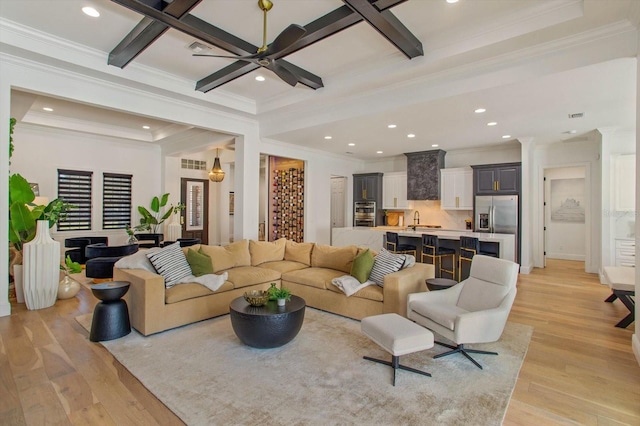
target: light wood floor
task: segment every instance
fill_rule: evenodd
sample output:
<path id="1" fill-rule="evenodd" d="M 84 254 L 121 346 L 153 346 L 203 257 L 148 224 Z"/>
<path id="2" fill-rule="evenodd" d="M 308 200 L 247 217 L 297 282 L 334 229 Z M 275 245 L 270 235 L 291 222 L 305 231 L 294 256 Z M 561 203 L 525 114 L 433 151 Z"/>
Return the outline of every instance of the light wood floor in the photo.
<path id="1" fill-rule="evenodd" d="M 610 294 L 608 288 L 599 284 L 596 275 L 583 273 L 583 262 L 550 261 L 546 269 L 536 269 L 531 275 L 520 275 L 517 298 L 510 317 L 511 321 L 532 325 L 536 328 L 505 418 L 505 425 L 583 424 L 588 425 L 640 425 L 640 367 L 633 355 L 630 342 L 633 328 L 619 329 L 613 325 L 627 313 L 619 300 L 611 304 L 602 301 Z M 179 420 L 134 378 L 99 344 L 88 342 L 88 333 L 74 320 L 77 315 L 91 312 L 96 301 L 90 292 L 84 288 L 76 298 L 57 302 L 53 308 L 29 312 L 23 305 L 14 305 L 12 316 L 0 318 L 0 425 L 87 424 L 141 425 L 148 424 L 182 424 Z"/>

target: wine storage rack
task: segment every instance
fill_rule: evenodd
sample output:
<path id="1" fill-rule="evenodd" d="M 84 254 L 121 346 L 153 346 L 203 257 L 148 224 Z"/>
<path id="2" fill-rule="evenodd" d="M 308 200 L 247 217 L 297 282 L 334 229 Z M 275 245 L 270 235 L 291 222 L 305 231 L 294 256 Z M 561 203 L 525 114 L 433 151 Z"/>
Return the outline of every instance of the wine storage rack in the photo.
<path id="1" fill-rule="evenodd" d="M 304 242 L 304 170 L 300 168 L 288 167 L 290 168 L 279 168 L 272 170 L 270 221 L 271 235 L 273 241 L 283 237 L 296 242 Z"/>

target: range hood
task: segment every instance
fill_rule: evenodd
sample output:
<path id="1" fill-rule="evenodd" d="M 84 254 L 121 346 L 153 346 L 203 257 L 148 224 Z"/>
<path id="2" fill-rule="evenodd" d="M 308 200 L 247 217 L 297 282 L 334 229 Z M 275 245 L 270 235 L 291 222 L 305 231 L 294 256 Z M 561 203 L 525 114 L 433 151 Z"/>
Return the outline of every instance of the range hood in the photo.
<path id="1" fill-rule="evenodd" d="M 440 200 L 440 185 L 439 181 L 440 175 L 440 169 L 444 168 L 444 160 L 446 152 L 442 150 L 432 150 L 410 153 L 404 153 L 407 157 L 407 200 Z"/>

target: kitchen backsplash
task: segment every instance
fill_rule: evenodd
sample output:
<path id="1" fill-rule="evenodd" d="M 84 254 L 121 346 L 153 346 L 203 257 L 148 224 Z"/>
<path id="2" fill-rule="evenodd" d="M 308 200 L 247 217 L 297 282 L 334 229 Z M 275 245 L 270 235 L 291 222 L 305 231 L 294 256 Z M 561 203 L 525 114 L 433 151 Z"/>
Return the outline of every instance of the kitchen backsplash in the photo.
<path id="1" fill-rule="evenodd" d="M 472 219 L 473 211 L 449 210 L 442 210 L 440 207 L 440 201 L 414 200 L 409 202 L 410 210 L 405 211 L 404 218 L 404 222 L 405 226 L 411 226 L 414 222 L 414 215 L 416 210 L 419 212 L 421 225 L 439 225 L 445 229 L 454 229 L 465 230 L 465 220 Z"/>

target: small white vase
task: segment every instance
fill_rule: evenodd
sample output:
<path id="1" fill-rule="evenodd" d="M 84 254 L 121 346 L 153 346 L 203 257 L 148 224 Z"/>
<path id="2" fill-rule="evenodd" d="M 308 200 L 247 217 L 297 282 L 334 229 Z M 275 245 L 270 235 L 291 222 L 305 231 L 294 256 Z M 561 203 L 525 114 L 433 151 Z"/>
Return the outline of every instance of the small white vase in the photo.
<path id="1" fill-rule="evenodd" d="M 59 280 L 60 256 L 60 243 L 52 239 L 49 233 L 49 222 L 45 220 L 37 221 L 36 235 L 33 240 L 23 245 L 23 277 L 24 297 L 28 309 L 32 310 L 50 307 L 56 302 Z"/>
<path id="2" fill-rule="evenodd" d="M 285 306 L 286 301 L 287 300 L 283 298 L 281 299 L 277 299 L 277 305 L 280 306 Z"/>
<path id="3" fill-rule="evenodd" d="M 23 287 L 23 265 L 13 265 L 14 287 L 15 285 L 16 297 L 17 303 L 25 303 Z"/>
<path id="4" fill-rule="evenodd" d="M 69 275 L 65 275 L 63 279 L 59 283 L 57 295 L 57 299 L 68 299 L 73 297 L 79 292 L 80 288 L 80 284 L 76 280 L 72 279 Z"/>

